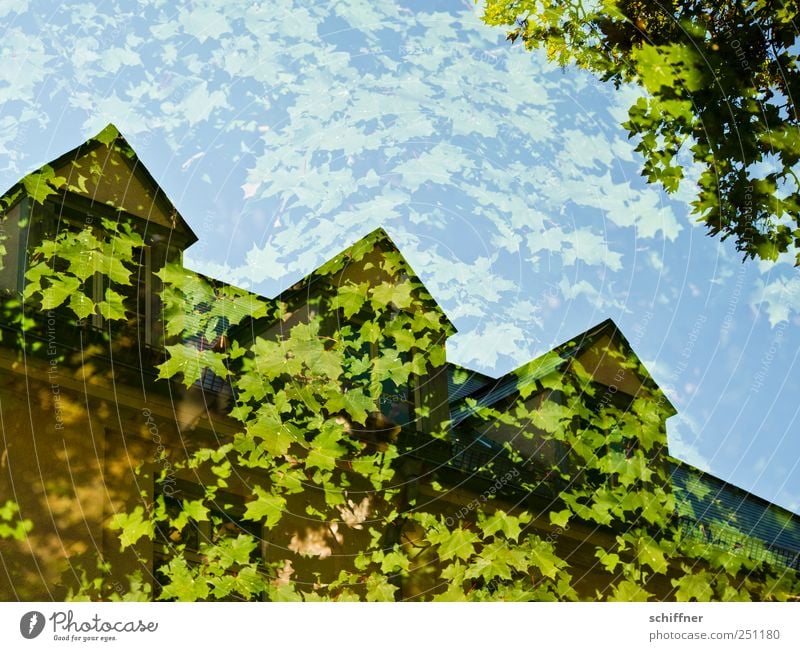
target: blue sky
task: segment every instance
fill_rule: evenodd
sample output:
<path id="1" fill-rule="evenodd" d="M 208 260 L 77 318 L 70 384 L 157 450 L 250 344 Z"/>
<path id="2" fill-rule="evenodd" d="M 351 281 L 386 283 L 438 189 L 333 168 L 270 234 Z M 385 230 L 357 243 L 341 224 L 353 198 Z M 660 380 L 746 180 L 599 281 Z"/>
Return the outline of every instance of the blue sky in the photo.
<path id="1" fill-rule="evenodd" d="M 375 3 L 359 0 L 332 3 L 266 2 L 143 2 L 58 3 L 0 0 L 4 36 L 0 49 L 0 180 L 6 188 L 24 174 L 115 122 L 201 239 L 186 255 L 190 267 L 271 296 L 378 225 L 387 230 L 460 331 L 448 343 L 449 358 L 480 371 L 500 375 L 611 316 L 618 324 L 680 412 L 668 423 L 671 453 L 779 504 L 800 511 L 800 439 L 795 435 L 800 391 L 800 279 L 789 258 L 774 264 L 742 261 L 731 245 L 708 238 L 689 213 L 693 174 L 676 195 L 668 196 L 639 178 L 640 161 L 620 124 L 637 90 L 604 86 L 589 75 L 547 64 L 539 54 L 508 46 L 501 32 L 484 26 L 472 1 Z"/>

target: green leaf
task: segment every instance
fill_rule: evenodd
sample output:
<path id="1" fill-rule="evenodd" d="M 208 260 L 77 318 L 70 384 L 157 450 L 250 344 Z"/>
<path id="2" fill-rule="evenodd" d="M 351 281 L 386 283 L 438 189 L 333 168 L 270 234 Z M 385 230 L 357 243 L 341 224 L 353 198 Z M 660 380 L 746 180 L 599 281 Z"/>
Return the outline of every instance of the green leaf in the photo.
<path id="1" fill-rule="evenodd" d="M 398 386 L 405 385 L 408 381 L 408 377 L 411 369 L 409 364 L 402 361 L 397 351 L 391 348 L 385 348 L 380 351 L 380 355 L 373 361 L 372 376 L 372 382 L 383 382 L 387 380 L 391 380 Z"/>
<path id="2" fill-rule="evenodd" d="M 475 552 L 475 545 L 479 540 L 478 536 L 474 533 L 459 527 L 454 530 L 445 534 L 439 538 L 439 555 L 442 560 L 448 560 L 454 558 L 459 558 L 463 560 L 469 559 Z"/>
<path id="3" fill-rule="evenodd" d="M 80 319 L 84 319 L 95 313 L 95 303 L 82 292 L 77 290 L 70 296 L 70 300 L 68 306 L 76 315 Z"/>
<path id="4" fill-rule="evenodd" d="M 306 467 L 315 467 L 325 470 L 333 470 L 336 465 L 336 460 L 340 458 L 345 454 L 347 450 L 339 444 L 344 433 L 343 427 L 333 421 L 327 421 L 323 427 L 322 432 L 315 437 L 311 444 L 306 462 Z"/>
<path id="5" fill-rule="evenodd" d="M 4 520 L 9 521 L 13 519 L 15 515 L 19 512 L 19 506 L 15 502 L 11 500 L 7 500 L 4 505 L 0 509 L 0 520 Z"/>
<path id="6" fill-rule="evenodd" d="M 201 377 L 202 369 L 207 368 L 220 377 L 227 377 L 228 371 L 224 364 L 225 358 L 224 354 L 215 352 L 211 350 L 199 350 L 188 344 L 165 345 L 165 349 L 168 353 L 168 360 L 157 367 L 159 371 L 159 378 L 166 379 L 172 378 L 179 373 L 183 373 L 183 384 L 189 388 Z"/>
<path id="7" fill-rule="evenodd" d="M 105 300 L 97 304 L 97 306 L 103 318 L 110 320 L 124 320 L 126 317 L 125 307 L 123 303 L 124 298 L 122 295 L 110 288 L 106 288 L 105 295 Z"/>
<path id="8" fill-rule="evenodd" d="M 257 411 L 247 424 L 247 433 L 252 437 L 263 440 L 263 446 L 271 455 L 278 457 L 286 454 L 293 443 L 299 442 L 299 438 L 288 425 L 283 423 L 275 405 L 266 402 Z"/>
<path id="9" fill-rule="evenodd" d="M 504 580 L 511 580 L 513 568 L 519 570 L 526 568 L 525 555 L 521 548 L 509 547 L 505 541 L 496 541 L 485 547 L 468 567 L 465 574 L 466 578 L 483 578 L 487 583 L 496 578 Z"/>
<path id="10" fill-rule="evenodd" d="M 646 601 L 654 595 L 632 581 L 626 579 L 614 585 L 612 594 L 607 601 L 616 602 L 639 602 Z"/>
<path id="11" fill-rule="evenodd" d="M 410 562 L 408 557 L 400 551 L 391 551 L 384 556 L 381 562 L 381 571 L 385 573 L 395 572 L 398 568 L 403 572 L 408 572 Z"/>
<path id="12" fill-rule="evenodd" d="M 406 352 L 417 346 L 421 348 L 426 348 L 426 341 L 423 339 L 419 339 L 417 335 L 405 327 L 399 327 L 386 331 L 394 340 L 396 349 L 401 352 Z M 425 339 L 428 339 L 427 334 Z"/>
<path id="13" fill-rule="evenodd" d="M 255 370 L 261 375 L 267 378 L 276 378 L 289 371 L 287 363 L 287 345 L 257 337 L 253 346 Z"/>
<path id="14" fill-rule="evenodd" d="M 531 414 L 531 422 L 533 426 L 546 432 L 553 433 L 557 431 L 562 421 L 572 418 L 572 414 L 562 406 L 550 400 L 546 400 L 537 408 Z"/>
<path id="15" fill-rule="evenodd" d="M 600 561 L 606 571 L 612 574 L 620 561 L 619 555 L 614 553 L 607 553 L 603 548 L 598 548 L 595 555 Z"/>
<path id="16" fill-rule="evenodd" d="M 42 204 L 50 196 L 57 193 L 54 187 L 59 187 L 67 181 L 64 177 L 56 177 L 53 168 L 48 165 L 44 165 L 39 171 L 31 173 L 22 179 L 22 183 L 26 191 L 37 203 Z"/>
<path id="17" fill-rule="evenodd" d="M 378 341 L 382 333 L 381 326 L 373 321 L 367 321 L 362 326 L 359 331 L 361 337 L 365 342 L 374 343 Z"/>
<path id="18" fill-rule="evenodd" d="M 566 509 L 558 512 L 550 512 L 549 515 L 550 522 L 557 527 L 563 528 L 566 527 L 572 514 L 570 510 Z"/>
<path id="19" fill-rule="evenodd" d="M 713 547 L 709 549 L 703 549 L 713 567 L 720 567 L 734 575 L 742 568 L 743 562 L 743 558 L 739 555 L 734 554 L 724 549 Z"/>
<path id="20" fill-rule="evenodd" d="M 130 277 L 131 273 L 124 265 L 118 256 L 109 256 L 97 250 L 91 250 L 91 246 L 99 246 L 99 244 L 91 234 L 84 231 L 74 238 L 76 250 L 68 250 L 62 246 L 58 255 L 69 262 L 68 271 L 83 282 L 96 274 L 100 274 L 106 277 L 109 281 L 125 285 L 131 285 Z M 81 241 L 81 235 L 87 235 L 93 242 Z M 70 244 L 67 239 L 64 244 Z"/>
<path id="21" fill-rule="evenodd" d="M 336 299 L 334 303 L 334 308 L 342 308 L 345 318 L 349 318 L 360 311 L 367 298 L 368 283 L 364 282 L 357 285 L 353 284 L 347 284 L 338 288 Z"/>
<path id="22" fill-rule="evenodd" d="M 373 602 L 387 602 L 395 600 L 395 593 L 398 588 L 390 584 L 386 576 L 373 574 L 368 577 L 366 584 L 367 590 L 366 596 L 368 601 Z"/>
<path id="23" fill-rule="evenodd" d="M 48 310 L 56 308 L 62 304 L 79 288 L 80 284 L 79 280 L 70 276 L 62 276 L 49 279 L 50 286 L 42 291 L 42 301 L 41 305 L 43 310 Z"/>
<path id="24" fill-rule="evenodd" d="M 16 515 L 19 511 L 18 504 L 8 499 L 0 509 L 0 540 L 4 538 L 12 538 L 19 541 L 23 541 L 28 533 L 33 529 L 33 522 L 28 519 L 16 520 Z"/>
<path id="25" fill-rule="evenodd" d="M 195 601 L 208 598 L 209 588 L 205 580 L 195 577 L 183 557 L 177 556 L 170 561 L 161 571 L 167 579 L 167 582 L 162 584 L 162 589 L 159 599 L 164 600 L 174 599 L 178 601 Z"/>
<path id="26" fill-rule="evenodd" d="M 591 507 L 591 518 L 600 524 L 606 525 L 610 525 L 613 519 L 612 514 L 619 504 L 618 500 L 612 491 L 600 489 L 593 495 Z"/>
<path id="27" fill-rule="evenodd" d="M 501 510 L 498 510 L 484 521 L 480 526 L 485 536 L 490 536 L 494 535 L 499 531 L 503 533 L 507 539 L 517 541 L 521 532 L 520 524 L 526 524 L 531 521 L 532 517 L 529 513 L 523 513 L 518 517 L 512 516 Z"/>
<path id="28" fill-rule="evenodd" d="M 694 574 L 691 567 L 684 565 L 683 568 L 685 575 L 681 577 L 671 580 L 672 585 L 676 588 L 675 596 L 678 601 L 710 601 L 713 597 L 713 591 L 711 587 L 713 576 L 703 570 Z"/>
<path id="29" fill-rule="evenodd" d="M 413 286 L 411 282 L 407 281 L 403 281 L 396 284 L 387 282 L 384 282 L 372 289 L 372 300 L 373 304 L 377 309 L 392 304 L 401 309 L 410 307 L 413 301 L 411 293 Z"/>
<path id="30" fill-rule="evenodd" d="M 634 546 L 639 562 L 650 566 L 656 572 L 661 574 L 666 573 L 668 566 L 664 551 L 654 539 L 649 536 L 644 535 L 635 540 Z"/>
<path id="31" fill-rule="evenodd" d="M 550 544 L 537 538 L 531 537 L 529 541 L 530 548 L 529 553 L 529 557 L 531 564 L 538 568 L 543 575 L 551 579 L 555 579 L 557 571 L 566 563 L 556 555 L 554 551 L 554 547 Z"/>
<path id="32" fill-rule="evenodd" d="M 257 499 L 248 503 L 244 517 L 245 520 L 264 521 L 265 526 L 270 529 L 274 527 L 280 520 L 285 510 L 286 504 L 286 500 L 282 497 L 267 491 L 255 485 L 253 489 Z"/>
<path id="33" fill-rule="evenodd" d="M 369 397 L 360 389 L 350 389 L 340 393 L 336 393 L 329 398 L 324 407 L 331 413 L 335 413 L 341 411 L 345 411 L 356 423 L 365 424 L 368 412 L 375 410 L 375 401 Z"/>
<path id="34" fill-rule="evenodd" d="M 208 521 L 208 510 L 204 505 L 202 500 L 187 501 L 183 499 L 183 507 L 181 513 L 171 522 L 171 526 L 179 530 L 183 529 L 188 523 L 190 518 L 196 522 Z"/>
<path id="35" fill-rule="evenodd" d="M 258 547 L 258 543 L 252 536 L 244 534 L 240 534 L 234 538 L 225 538 L 218 546 L 217 554 L 223 567 L 229 567 L 234 564 L 244 565 L 250 562 L 251 553 Z"/>
<path id="36" fill-rule="evenodd" d="M 119 136 L 119 132 L 113 124 L 108 124 L 102 131 L 95 136 L 94 140 L 95 140 L 107 146 L 113 143 Z"/>
<path id="37" fill-rule="evenodd" d="M 700 481 L 699 477 L 691 473 L 686 482 L 686 490 L 693 495 L 697 497 L 700 502 L 704 501 L 706 498 L 712 491 L 710 487 Z"/>
<path id="38" fill-rule="evenodd" d="M 145 519 L 143 507 L 137 506 L 132 513 L 118 513 L 111 518 L 110 526 L 111 530 L 120 530 L 119 539 L 123 550 L 127 547 L 133 545 L 140 539 L 144 537 L 152 539 L 154 534 L 154 528 L 153 524 L 149 519 Z"/>

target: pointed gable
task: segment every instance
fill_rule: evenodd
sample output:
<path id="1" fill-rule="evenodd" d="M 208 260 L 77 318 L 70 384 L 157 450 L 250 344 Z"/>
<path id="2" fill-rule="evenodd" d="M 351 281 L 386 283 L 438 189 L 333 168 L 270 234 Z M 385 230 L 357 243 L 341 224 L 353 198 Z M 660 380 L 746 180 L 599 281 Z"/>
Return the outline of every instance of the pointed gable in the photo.
<path id="1" fill-rule="evenodd" d="M 470 404 L 461 397 L 452 400 L 453 423 L 457 424 L 483 408 L 495 405 L 502 400 L 525 390 L 552 373 L 566 371 L 571 360 L 578 362 L 586 373 L 596 382 L 626 394 L 634 398 L 648 393 L 655 397 L 667 417 L 674 415 L 677 411 L 649 373 L 617 326 L 610 318 L 594 328 L 558 346 L 551 351 L 523 365 L 517 369 L 495 380 L 490 379 L 471 395 L 476 401 Z"/>
<path id="2" fill-rule="evenodd" d="M 644 392 L 653 394 L 669 415 L 675 415 L 677 411 L 657 384 L 620 330 L 612 320 L 608 319 L 593 330 L 585 345 L 581 347 L 575 358 L 594 379 L 599 383 L 623 392 L 635 398 Z"/>
<path id="3" fill-rule="evenodd" d="M 319 283 L 340 288 L 348 284 L 385 297 L 387 302 L 393 302 L 393 287 L 401 277 L 408 279 L 412 285 L 421 289 L 419 296 L 426 311 L 437 314 L 448 337 L 457 331 L 444 311 L 430 294 L 424 284 L 411 267 L 395 244 L 383 228 L 378 228 L 351 245 L 322 265 L 316 270 L 281 294 L 284 298 L 293 292 L 309 292 L 311 287 Z"/>
<path id="4" fill-rule="evenodd" d="M 141 162 L 136 154 L 113 124 L 109 124 L 101 132 L 78 147 L 50 163 L 58 189 L 96 204 L 103 204 L 169 230 L 188 244 L 198 240 L 194 233 Z"/>

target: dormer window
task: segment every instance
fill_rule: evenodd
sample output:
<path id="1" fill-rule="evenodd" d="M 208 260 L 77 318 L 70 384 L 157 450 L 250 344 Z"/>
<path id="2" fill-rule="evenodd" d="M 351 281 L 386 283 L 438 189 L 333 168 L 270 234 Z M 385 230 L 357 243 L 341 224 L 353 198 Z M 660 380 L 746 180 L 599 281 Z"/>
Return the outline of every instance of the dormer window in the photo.
<path id="1" fill-rule="evenodd" d="M 14 294 L 21 291 L 22 284 L 21 263 L 24 252 L 23 222 L 23 203 L 19 202 L 7 211 L 5 215 L 0 216 L 0 292 Z"/>

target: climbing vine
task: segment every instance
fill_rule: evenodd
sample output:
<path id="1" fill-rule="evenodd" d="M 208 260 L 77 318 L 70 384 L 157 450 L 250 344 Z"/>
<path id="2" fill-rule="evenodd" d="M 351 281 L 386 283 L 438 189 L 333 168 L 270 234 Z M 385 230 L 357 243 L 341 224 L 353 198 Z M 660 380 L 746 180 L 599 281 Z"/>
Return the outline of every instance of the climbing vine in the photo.
<path id="1" fill-rule="evenodd" d="M 83 569 L 81 585 L 69 598 L 193 600 L 220 599 L 318 600 L 644 600 L 664 597 L 682 600 L 785 600 L 798 595 L 798 575 L 785 567 L 714 546 L 687 533 L 678 520 L 666 456 L 665 419 L 670 411 L 659 391 L 645 380 L 633 396 L 599 383 L 569 344 L 521 368 L 506 401 L 487 403 L 467 397 L 456 419 L 444 391 L 445 341 L 453 328 L 401 256 L 376 235 L 364 239 L 274 301 L 207 279 L 171 261 L 157 271 L 164 326 L 157 380 L 198 392 L 211 377 L 229 389 L 228 416 L 236 433 L 217 437 L 215 444 L 181 440 L 186 453 L 156 474 L 154 494 L 143 493 L 135 506 L 115 514 L 107 526 L 117 534 L 120 551 L 134 553 L 144 540 L 160 547 L 161 560 L 151 574 L 147 565 L 109 593 L 104 578 L 115 573 L 112 563 L 100 557 Z M 121 325 L 137 318 L 132 293 L 143 237 L 123 218 L 59 230 L 32 250 L 20 303 L 4 303 L 26 314 L 58 311 L 61 318 L 79 324 L 94 316 Z M 635 356 L 624 348 L 604 350 L 625 377 L 648 377 Z M 0 535 L 19 538 L 30 525 L 15 521 L 14 503 L 0 509 Z M 458 450 L 483 445 L 492 450 L 483 460 L 466 466 Z M 418 392 L 414 411 L 392 410 L 405 391 Z M 194 481 L 195 493 L 174 491 L 174 473 Z M 24 181 L 24 189 L 41 205 L 51 194 L 31 190 Z M 64 185 L 51 179 L 44 184 L 51 189 Z"/>
<path id="2" fill-rule="evenodd" d="M 178 468 L 202 480 L 202 494 L 175 499 L 160 492 L 111 522 L 123 548 L 135 548 L 140 540 L 165 538 L 168 552 L 157 574 L 157 599 L 383 600 L 408 599 L 461 600 L 648 600 L 667 593 L 677 600 L 787 599 L 797 594 L 797 574 L 697 540 L 680 528 L 665 455 L 664 398 L 644 385 L 636 397 L 608 399 L 609 393 L 575 357 L 555 352 L 521 369 L 515 400 L 498 408 L 467 400 L 469 431 L 509 430 L 551 452 L 548 463 L 530 461 L 509 442 L 493 461 L 472 469 L 459 480 L 485 487 L 467 508 L 458 505 L 443 479 L 449 464 L 419 464 L 419 445 L 439 445 L 452 452 L 448 418 L 435 422 L 436 404 L 421 405 L 413 416 L 426 424 L 423 432 L 411 421 L 388 424 L 377 409 L 383 394 L 411 382 L 421 386 L 442 371 L 448 324 L 397 252 L 374 253 L 377 242 L 368 239 L 328 264 L 288 299 L 271 301 L 207 280 L 174 264 L 160 271 L 167 324 L 167 360 L 158 367 L 160 378 L 192 387 L 208 372 L 226 380 L 232 389 L 230 417 L 239 423 L 239 432 L 213 447 L 200 446 Z M 592 546 L 593 590 L 570 563 L 576 542 L 565 545 L 569 529 L 604 542 Z M 235 528 L 220 506 L 234 486 L 247 494 Z M 319 546 L 294 544 L 285 532 L 295 530 L 300 517 L 306 530 L 322 531 Z M 621 373 L 643 374 L 634 356 L 615 352 Z M 338 547 L 338 571 L 325 568 L 327 547 Z M 319 562 L 304 574 L 291 563 L 302 556 Z M 549 490 L 550 506 L 543 509 L 528 497 Z M 272 541 L 267 562 L 261 557 L 262 538 Z M 187 543 L 192 527 L 208 532 L 198 540 Z M 370 282 L 347 270 L 370 268 Z M 195 345 L 199 334 L 211 345 L 201 350 Z M 516 465 L 513 473 L 504 470 L 500 460 Z M 417 448 L 405 443 L 407 431 Z"/>

